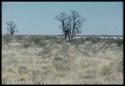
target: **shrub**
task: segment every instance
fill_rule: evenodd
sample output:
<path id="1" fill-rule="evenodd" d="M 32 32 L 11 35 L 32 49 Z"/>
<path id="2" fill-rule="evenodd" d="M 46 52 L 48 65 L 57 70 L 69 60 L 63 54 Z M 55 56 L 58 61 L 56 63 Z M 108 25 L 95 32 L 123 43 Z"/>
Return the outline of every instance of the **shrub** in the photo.
<path id="1" fill-rule="evenodd" d="M 29 41 L 34 42 L 36 44 L 38 44 L 41 40 L 39 37 L 31 36 L 29 37 Z"/>
<path id="2" fill-rule="evenodd" d="M 73 39 L 69 41 L 71 44 L 76 46 L 77 47 L 79 43 L 78 39 Z"/>
<path id="3" fill-rule="evenodd" d="M 9 43 L 10 41 L 11 43 L 12 37 L 11 35 L 4 35 L 6 36 L 2 36 L 2 39 L 7 46 Z"/>
<path id="4" fill-rule="evenodd" d="M 64 44 L 61 49 L 57 52 L 53 60 L 54 67 L 58 70 L 62 70 L 60 71 L 64 70 L 62 71 L 69 70 L 70 70 L 70 66 L 69 63 L 70 65 L 69 52 L 69 45 L 68 44 Z"/>
<path id="5" fill-rule="evenodd" d="M 37 45 L 45 47 L 47 44 L 47 42 L 45 41 L 40 41 Z"/>
<path id="6" fill-rule="evenodd" d="M 93 37 L 91 40 L 92 43 L 95 44 L 99 42 L 100 42 L 101 39 L 98 37 Z"/>
<path id="7" fill-rule="evenodd" d="M 27 48 L 31 46 L 32 44 L 28 41 L 25 40 L 21 42 L 24 48 Z"/>
<path id="8" fill-rule="evenodd" d="M 118 47 L 119 45 L 119 47 L 123 45 L 123 40 L 122 39 L 117 39 L 116 41 Z"/>
<path id="9" fill-rule="evenodd" d="M 112 70 L 111 72 L 111 66 L 103 66 L 101 70 L 101 74 L 104 76 L 111 74 Z"/>
<path id="10" fill-rule="evenodd" d="M 44 47 L 44 50 L 42 52 L 43 54 L 47 54 L 52 50 L 48 47 Z"/>
<path id="11" fill-rule="evenodd" d="M 57 54 L 53 60 L 53 64 L 56 69 L 61 71 L 70 70 L 70 65 L 68 65 L 69 63 L 68 64 L 69 60 L 67 60 L 61 56 L 58 55 Z"/>
<path id="12" fill-rule="evenodd" d="M 31 36 L 29 39 L 30 42 L 32 42 L 36 45 L 42 46 L 46 46 L 47 44 L 44 38 L 40 37 L 42 38 L 38 37 Z"/>
<path id="13" fill-rule="evenodd" d="M 49 47 L 45 46 L 44 48 L 43 46 L 43 50 L 39 52 L 38 51 L 38 56 L 41 56 L 42 58 L 46 58 L 51 56 L 51 50 L 53 50 Z"/>
<path id="14" fill-rule="evenodd" d="M 55 42 L 59 44 L 63 44 L 64 42 L 64 40 L 62 39 L 56 39 Z"/>
<path id="15" fill-rule="evenodd" d="M 23 40 L 23 36 L 19 35 L 15 37 L 17 38 L 15 39 L 22 40 Z"/>

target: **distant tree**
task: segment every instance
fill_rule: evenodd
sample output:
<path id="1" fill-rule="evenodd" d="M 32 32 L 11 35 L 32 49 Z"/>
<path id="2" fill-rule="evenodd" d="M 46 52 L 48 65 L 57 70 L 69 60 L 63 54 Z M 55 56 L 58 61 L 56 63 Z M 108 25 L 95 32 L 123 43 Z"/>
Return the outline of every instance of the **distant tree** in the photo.
<path id="1" fill-rule="evenodd" d="M 64 13 L 62 12 L 57 16 L 54 18 L 59 21 L 60 23 L 61 21 L 61 25 L 60 28 L 63 30 L 63 34 L 65 34 L 65 24 L 67 15 Z"/>
<path id="2" fill-rule="evenodd" d="M 71 34 L 71 38 L 72 38 L 77 34 L 81 33 L 80 27 L 81 29 L 82 25 L 82 24 L 85 19 L 81 18 L 80 13 L 79 15 L 78 11 L 72 10 L 71 13 L 71 17 L 72 25 Z"/>
<path id="3" fill-rule="evenodd" d="M 57 16 L 54 18 L 57 19 L 60 23 L 61 21 L 61 27 L 63 31 L 65 38 L 66 40 L 68 36 L 69 40 L 73 38 L 74 37 L 76 37 L 74 36 L 82 31 L 80 29 L 82 25 L 84 19 L 80 17 L 79 13 L 77 11 L 73 10 L 72 10 L 70 15 L 68 15 L 65 13 L 61 13 Z"/>
<path id="4" fill-rule="evenodd" d="M 14 35 L 15 32 L 17 32 L 16 25 L 13 21 L 9 21 L 6 23 L 8 27 L 7 26 L 7 30 L 10 35 Z"/>

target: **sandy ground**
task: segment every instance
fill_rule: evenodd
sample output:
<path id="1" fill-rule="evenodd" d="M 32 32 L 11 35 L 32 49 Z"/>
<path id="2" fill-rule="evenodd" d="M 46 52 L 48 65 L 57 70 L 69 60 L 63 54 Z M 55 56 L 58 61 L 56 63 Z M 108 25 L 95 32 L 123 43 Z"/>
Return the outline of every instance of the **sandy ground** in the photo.
<path id="1" fill-rule="evenodd" d="M 11 41 L 7 46 L 3 41 L 2 44 L 2 84 L 123 84 L 123 47 L 120 47 L 115 44 L 107 45 L 109 44 L 101 43 L 96 43 L 94 44 L 88 41 L 87 41 L 82 44 L 77 45 L 77 46 L 70 43 L 64 42 L 61 43 L 59 42 L 48 40 L 44 40 L 45 44 L 46 45 L 37 46 L 34 44 L 26 48 L 23 46 L 22 42 L 20 42 L 16 40 L 13 40 L 15 41 Z"/>

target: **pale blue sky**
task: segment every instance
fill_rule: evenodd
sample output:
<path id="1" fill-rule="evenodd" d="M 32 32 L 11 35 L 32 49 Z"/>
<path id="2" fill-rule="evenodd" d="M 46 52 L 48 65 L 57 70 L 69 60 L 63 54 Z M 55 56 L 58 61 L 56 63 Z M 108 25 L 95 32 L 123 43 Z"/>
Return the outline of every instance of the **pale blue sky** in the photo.
<path id="1" fill-rule="evenodd" d="M 87 35 L 122 35 L 123 33 L 123 3 L 121 2 L 2 2 L 2 34 L 3 34 L 7 33 L 6 26 L 7 28 L 6 22 L 11 20 L 15 22 L 17 25 L 17 29 L 20 31 L 15 34 L 36 35 L 57 35 L 61 34 L 61 28 L 60 30 L 59 25 L 60 23 L 56 20 L 53 18 L 56 16 L 61 12 L 64 12 L 69 13 L 71 9 L 72 10 L 77 10 L 83 18 L 87 19 L 86 20 L 83 24 L 82 29 L 81 27 L 82 33 L 80 34 Z"/>

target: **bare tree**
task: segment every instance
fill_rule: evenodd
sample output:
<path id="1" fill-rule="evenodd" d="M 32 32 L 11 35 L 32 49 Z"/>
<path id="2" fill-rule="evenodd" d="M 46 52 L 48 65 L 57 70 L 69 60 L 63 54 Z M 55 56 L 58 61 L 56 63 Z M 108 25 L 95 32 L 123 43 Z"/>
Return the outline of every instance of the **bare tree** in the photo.
<path id="1" fill-rule="evenodd" d="M 63 35 L 65 32 L 65 25 L 66 17 L 67 17 L 65 13 L 62 12 L 57 16 L 54 18 L 59 21 L 60 23 L 61 21 L 61 26 L 60 26 L 63 31 Z"/>
<path id="2" fill-rule="evenodd" d="M 81 33 L 80 27 L 81 29 L 83 21 L 84 20 L 86 19 L 81 18 L 80 13 L 79 15 L 78 11 L 72 10 L 71 13 L 71 17 L 72 25 L 71 34 L 71 38 L 73 38 L 76 34 Z"/>
<path id="3" fill-rule="evenodd" d="M 10 35 L 14 35 L 15 32 L 17 32 L 16 25 L 13 21 L 9 21 L 6 23 L 8 27 L 7 26 L 7 31 L 8 31 Z"/>
<path id="4" fill-rule="evenodd" d="M 61 13 L 57 16 L 56 17 L 57 20 L 61 22 L 61 27 L 63 31 L 65 38 L 65 40 L 68 36 L 69 40 L 75 36 L 77 34 L 81 32 L 80 27 L 81 29 L 82 24 L 84 19 L 82 18 L 81 17 L 77 11 L 72 10 L 70 15 L 64 14 L 66 13 Z"/>

